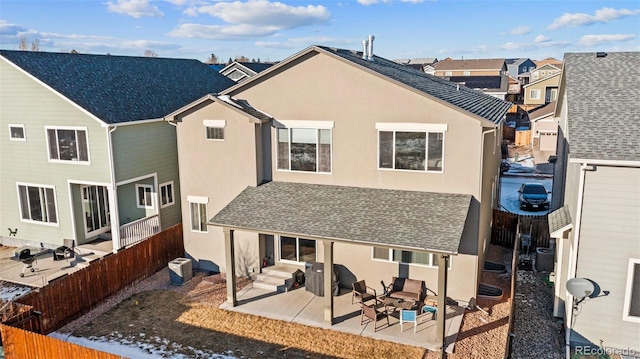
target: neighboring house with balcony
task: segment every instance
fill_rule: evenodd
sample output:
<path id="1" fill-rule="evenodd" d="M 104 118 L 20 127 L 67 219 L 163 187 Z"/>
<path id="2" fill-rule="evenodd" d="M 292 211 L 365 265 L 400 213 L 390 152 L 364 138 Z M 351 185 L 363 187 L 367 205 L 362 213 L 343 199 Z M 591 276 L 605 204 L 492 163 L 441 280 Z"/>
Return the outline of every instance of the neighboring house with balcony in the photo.
<path id="1" fill-rule="evenodd" d="M 530 82 L 535 82 L 543 79 L 561 73 L 562 66 L 558 67 L 550 64 L 547 64 L 530 71 Z"/>
<path id="2" fill-rule="evenodd" d="M 566 342 L 572 345 L 589 345 L 597 347 L 602 343 L 605 347 L 640 352 L 640 245 L 640 109 L 638 102 L 640 91 L 636 80 L 640 77 L 640 52 L 607 53 L 567 53 L 560 85 L 560 92 L 555 114 L 560 122 L 552 206 L 553 211 L 549 216 L 550 234 L 556 239 L 555 290 L 554 315 L 565 318 Z M 573 278 L 582 278 L 591 282 L 593 291 L 585 299 L 573 297 L 566 289 L 566 283 Z"/>
<path id="3" fill-rule="evenodd" d="M 504 100 L 509 92 L 509 79 L 505 59 L 481 59 L 455 60 L 448 58 L 435 64 L 435 68 L 434 75 L 467 87 L 473 89 L 481 91 L 486 94 Z"/>
<path id="4" fill-rule="evenodd" d="M 243 81 L 255 75 L 260 72 L 265 70 L 274 65 L 272 63 L 250 62 L 242 62 L 234 61 L 220 70 L 220 73 L 225 76 L 236 82 Z"/>
<path id="5" fill-rule="evenodd" d="M 382 280 L 388 283 L 393 276 L 425 280 L 427 288 L 465 303 L 476 297 L 485 252 L 490 240 L 492 212 L 498 198 L 502 122 L 511 104 L 376 56 L 364 60 L 360 52 L 313 45 L 244 82 L 223 91 L 222 95 L 209 95 L 166 117 L 177 126 L 186 253 L 200 269 L 227 273 L 229 303 L 236 305 L 234 274 L 254 275 L 265 266 L 285 263 L 303 269 L 307 262 L 322 261 L 326 272 L 333 271 L 333 263 L 340 265 L 340 284 L 348 289 L 356 278 L 377 285 Z M 447 283 L 450 289 L 437 290 Z"/>
<path id="6" fill-rule="evenodd" d="M 163 116 L 210 92 L 219 91 L 234 83 L 197 60 L 151 58 L 0 50 L 0 164 L 3 168 L 0 183 L 0 243 L 18 246 L 25 244 L 53 248 L 63 245 L 63 239 L 75 239 L 79 245 L 100 238 L 111 238 L 114 251 L 181 222 L 180 195 L 175 128 L 163 120 Z"/>
<path id="7" fill-rule="evenodd" d="M 531 82 L 523 87 L 524 91 L 524 105 L 534 107 L 547 104 L 557 100 L 558 96 L 558 89 L 561 73 L 557 72 L 538 80 Z"/>

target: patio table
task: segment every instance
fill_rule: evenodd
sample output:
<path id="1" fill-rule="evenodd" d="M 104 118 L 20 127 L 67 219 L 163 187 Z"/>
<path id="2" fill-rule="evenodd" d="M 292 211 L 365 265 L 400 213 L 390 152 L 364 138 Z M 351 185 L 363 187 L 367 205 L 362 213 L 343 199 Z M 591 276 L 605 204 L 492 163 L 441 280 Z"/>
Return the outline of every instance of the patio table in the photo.
<path id="1" fill-rule="evenodd" d="M 416 302 L 412 300 L 407 300 L 399 299 L 388 297 L 384 297 L 381 301 L 387 310 L 390 306 L 393 310 L 399 309 L 411 310 L 416 304 Z"/>

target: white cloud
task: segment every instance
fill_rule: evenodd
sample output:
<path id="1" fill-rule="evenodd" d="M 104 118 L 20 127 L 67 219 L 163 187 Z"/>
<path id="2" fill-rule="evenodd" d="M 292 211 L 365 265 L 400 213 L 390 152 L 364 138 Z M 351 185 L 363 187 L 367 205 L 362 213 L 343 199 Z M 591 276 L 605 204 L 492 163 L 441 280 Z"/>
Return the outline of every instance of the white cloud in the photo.
<path id="1" fill-rule="evenodd" d="M 289 49 L 294 47 L 292 44 L 280 42 L 256 42 L 255 45 L 262 48 L 279 49 Z"/>
<path id="2" fill-rule="evenodd" d="M 544 41 L 538 41 L 522 43 L 518 43 L 512 42 L 506 43 L 500 46 L 501 49 L 509 51 L 527 51 L 545 48 L 552 48 L 556 47 L 558 48 L 567 47 L 570 43 L 566 41 L 551 41 L 551 39 L 547 38 L 540 34 L 536 39 L 537 39 L 541 36 L 544 38 Z"/>
<path id="3" fill-rule="evenodd" d="M 107 2 L 107 10 L 111 12 L 128 15 L 135 18 L 148 17 L 161 17 L 164 15 L 156 6 L 151 4 L 149 0 L 118 0 L 115 3 L 111 1 Z"/>
<path id="4" fill-rule="evenodd" d="M 565 13 L 561 16 L 555 19 L 547 28 L 552 30 L 564 27 L 577 27 L 591 25 L 597 23 L 604 23 L 630 16 L 640 15 L 640 9 L 634 10 L 606 8 L 607 7 L 595 11 L 594 15 L 591 15 L 583 13 Z"/>
<path id="5" fill-rule="evenodd" d="M 638 36 L 635 34 L 601 34 L 599 35 L 585 35 L 578 41 L 578 45 L 588 47 L 605 43 L 618 42 L 628 41 L 636 38 Z"/>
<path id="6" fill-rule="evenodd" d="M 20 33 L 26 32 L 27 28 L 24 27 L 16 24 L 10 23 L 5 20 L 0 20 L 0 35 L 17 35 Z"/>
<path id="7" fill-rule="evenodd" d="M 367 6 L 379 3 L 384 2 L 384 0 L 357 0 L 358 3 L 362 5 Z"/>
<path id="8" fill-rule="evenodd" d="M 167 35 L 173 37 L 192 38 L 196 38 L 214 40 L 235 40 L 273 35 L 280 28 L 269 26 L 254 26 L 241 24 L 239 25 L 212 25 L 190 24 L 182 24 L 167 34 Z"/>
<path id="9" fill-rule="evenodd" d="M 520 26 L 510 30 L 509 33 L 513 35 L 523 35 L 531 32 L 532 30 L 530 27 L 526 26 Z"/>
<path id="10" fill-rule="evenodd" d="M 252 0 L 247 2 L 222 2 L 207 6 L 198 7 L 197 11 L 223 20 L 228 23 L 261 26 L 270 26 L 277 27 L 281 29 L 288 29 L 322 23 L 326 22 L 330 18 L 330 13 L 325 7 L 320 5 L 316 6 L 312 5 L 294 7 L 283 3 L 263 0 Z"/>
<path id="11" fill-rule="evenodd" d="M 548 37 L 544 35 L 540 34 L 534 38 L 534 42 L 536 43 L 540 43 L 549 42 L 551 39 Z"/>

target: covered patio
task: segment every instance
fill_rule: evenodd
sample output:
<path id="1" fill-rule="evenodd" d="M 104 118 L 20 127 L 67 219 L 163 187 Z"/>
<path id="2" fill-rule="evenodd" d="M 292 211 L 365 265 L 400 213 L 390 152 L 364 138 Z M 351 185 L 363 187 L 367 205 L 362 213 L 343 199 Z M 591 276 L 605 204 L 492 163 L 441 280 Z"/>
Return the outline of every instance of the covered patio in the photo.
<path id="1" fill-rule="evenodd" d="M 461 317 L 464 309 L 447 305 L 447 279 L 450 256 L 457 256 L 473 198 L 469 195 L 367 188 L 280 182 L 271 182 L 255 187 L 248 187 L 209 221 L 209 225 L 222 227 L 225 235 L 225 254 L 227 273 L 227 297 L 226 308 L 281 319 L 346 331 L 398 342 L 399 326 L 392 325 L 375 333 L 360 323 L 360 308 L 349 303 L 350 296 L 331 296 L 317 297 L 310 293 L 298 290 L 280 294 L 253 289 L 237 293 L 235 288 L 236 268 L 234 232 L 238 231 L 307 238 L 318 242 L 324 258 L 324 293 L 332 293 L 332 282 L 334 267 L 334 243 L 381 247 L 408 251 L 432 253 L 438 267 L 436 320 L 418 324 L 418 333 L 402 333 L 403 338 L 415 345 L 435 350 L 449 349 L 460 325 L 454 325 L 454 318 Z"/>
<path id="2" fill-rule="evenodd" d="M 361 324 L 361 310 L 359 304 L 351 304 L 351 291 L 342 290 L 339 296 L 333 297 L 334 303 L 334 316 L 333 325 L 329 325 L 324 319 L 323 312 L 324 298 L 307 291 L 303 287 L 283 293 L 279 293 L 249 286 L 237 293 L 238 306 L 231 306 L 227 301 L 220 308 L 279 320 L 344 332 L 367 337 L 420 347 L 433 351 L 439 350 L 440 345 L 436 340 L 436 321 L 431 313 L 420 314 L 417 319 L 418 323 L 414 334 L 413 323 L 405 323 L 401 332 L 398 316 L 400 311 L 391 312 L 389 316 L 389 325 L 386 324 L 386 320 L 378 321 L 375 332 L 373 322 L 366 322 Z M 455 305 L 447 305 L 445 325 L 445 350 L 448 354 L 453 352 L 456 339 L 460 329 L 465 308 Z"/>

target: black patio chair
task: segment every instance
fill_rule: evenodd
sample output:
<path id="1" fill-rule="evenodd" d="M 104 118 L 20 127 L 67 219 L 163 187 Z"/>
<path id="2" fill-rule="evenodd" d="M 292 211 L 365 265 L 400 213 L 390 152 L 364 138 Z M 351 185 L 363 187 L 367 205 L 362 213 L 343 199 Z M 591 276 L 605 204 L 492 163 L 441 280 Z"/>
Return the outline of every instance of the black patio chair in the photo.
<path id="1" fill-rule="evenodd" d="M 35 272 L 35 269 L 33 265 L 34 262 L 38 263 L 37 262 L 35 255 L 31 254 L 31 250 L 28 248 L 26 248 L 21 251 L 19 255 L 19 259 L 24 265 L 22 270 L 20 274 L 20 277 L 24 277 L 24 273 L 26 269 L 30 269 L 31 272 Z"/>
<path id="2" fill-rule="evenodd" d="M 54 261 L 59 261 L 59 260 L 75 258 L 76 253 L 75 246 L 75 240 L 71 239 L 63 239 L 63 246 L 58 247 L 54 250 L 53 257 Z"/>

